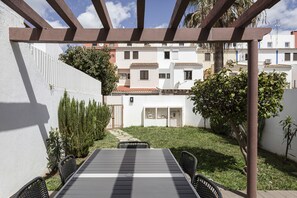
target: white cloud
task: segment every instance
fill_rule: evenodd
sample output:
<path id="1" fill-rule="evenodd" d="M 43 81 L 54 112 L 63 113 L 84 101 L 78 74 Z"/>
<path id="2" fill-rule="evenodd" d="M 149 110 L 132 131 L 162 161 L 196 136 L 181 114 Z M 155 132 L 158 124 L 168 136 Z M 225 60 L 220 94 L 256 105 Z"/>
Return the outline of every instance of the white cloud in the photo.
<path id="1" fill-rule="evenodd" d="M 50 25 L 54 28 L 66 28 L 69 26 L 66 26 L 62 25 L 60 21 L 59 20 L 51 21 L 46 20 L 49 24 Z"/>
<path id="2" fill-rule="evenodd" d="M 34 10 L 35 11 L 40 15 L 45 18 L 49 17 L 49 11 L 51 8 L 49 4 L 44 0 L 25 0 L 26 3 L 31 6 Z"/>
<path id="3" fill-rule="evenodd" d="M 168 26 L 168 24 L 166 23 L 164 23 L 155 27 L 153 28 L 167 28 Z"/>
<path id="4" fill-rule="evenodd" d="M 266 10 L 267 16 L 267 21 L 271 28 L 274 28 L 274 32 L 275 32 L 276 26 L 278 23 L 279 30 L 280 32 L 285 31 L 297 30 L 297 22 L 296 24 L 297 18 L 297 0 L 282 0 L 273 7 L 270 9 Z"/>
<path id="5" fill-rule="evenodd" d="M 131 18 L 131 12 L 135 12 L 135 3 L 130 3 L 125 6 L 124 6 L 119 2 L 116 3 L 108 1 L 107 3 L 106 1 L 106 6 L 108 10 L 113 27 L 117 28 L 120 27 L 122 22 L 127 19 Z M 101 22 L 93 5 L 93 4 L 86 8 L 86 11 L 78 16 L 78 19 L 84 28 L 101 28 L 102 26 Z"/>
<path id="6" fill-rule="evenodd" d="M 102 26 L 102 25 L 97 14 L 95 9 L 93 5 L 91 5 L 86 8 L 86 11 L 78 16 L 78 20 L 82 25 L 85 28 L 101 28 Z"/>

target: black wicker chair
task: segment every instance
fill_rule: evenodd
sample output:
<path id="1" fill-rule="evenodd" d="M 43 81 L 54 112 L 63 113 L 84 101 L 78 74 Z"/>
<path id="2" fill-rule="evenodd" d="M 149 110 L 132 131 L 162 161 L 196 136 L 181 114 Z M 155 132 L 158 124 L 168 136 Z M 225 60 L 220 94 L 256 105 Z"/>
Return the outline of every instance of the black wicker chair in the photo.
<path id="1" fill-rule="evenodd" d="M 150 148 L 150 144 L 148 142 L 140 141 L 121 141 L 120 143 L 119 141 L 117 148 L 136 148 L 134 149 L 139 148 Z"/>
<path id="2" fill-rule="evenodd" d="M 49 198 L 48 190 L 47 189 L 44 179 L 41 177 L 36 177 L 36 178 L 27 183 L 27 184 L 20 189 L 14 197 L 19 198 Z"/>
<path id="3" fill-rule="evenodd" d="M 179 161 L 181 167 L 186 174 L 190 177 L 190 181 L 192 182 L 196 172 L 197 162 L 197 158 L 192 154 L 186 151 L 182 151 L 181 155 L 180 162 Z"/>
<path id="4" fill-rule="evenodd" d="M 222 195 L 220 191 L 216 185 L 211 181 L 202 175 L 198 174 L 194 177 L 194 178 L 192 183 L 197 192 L 201 198 L 222 198 Z"/>
<path id="5" fill-rule="evenodd" d="M 76 170 L 77 169 L 76 165 L 76 161 L 74 156 L 73 155 L 69 155 L 64 158 L 64 159 L 59 162 L 59 171 L 62 183 L 64 185 Z"/>

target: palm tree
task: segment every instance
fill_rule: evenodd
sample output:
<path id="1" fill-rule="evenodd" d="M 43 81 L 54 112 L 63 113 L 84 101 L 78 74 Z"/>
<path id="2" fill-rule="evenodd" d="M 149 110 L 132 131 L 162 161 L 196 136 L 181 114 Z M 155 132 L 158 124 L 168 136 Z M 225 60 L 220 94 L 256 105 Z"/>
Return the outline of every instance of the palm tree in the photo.
<path id="1" fill-rule="evenodd" d="M 195 27 L 199 27 L 200 24 L 208 14 L 211 9 L 212 9 L 214 5 L 218 0 L 190 0 L 190 11 L 186 16 L 184 20 L 184 26 L 191 28 Z M 254 0 L 236 0 L 235 2 L 227 12 L 218 20 L 214 26 L 215 27 L 226 27 L 234 21 L 248 8 L 254 3 Z M 214 44 L 210 46 L 214 49 L 214 72 L 217 73 L 221 70 L 224 64 L 223 56 L 224 48 L 224 43 L 214 43 Z M 253 21 L 251 25 L 255 25 L 258 20 L 261 18 L 259 17 Z"/>

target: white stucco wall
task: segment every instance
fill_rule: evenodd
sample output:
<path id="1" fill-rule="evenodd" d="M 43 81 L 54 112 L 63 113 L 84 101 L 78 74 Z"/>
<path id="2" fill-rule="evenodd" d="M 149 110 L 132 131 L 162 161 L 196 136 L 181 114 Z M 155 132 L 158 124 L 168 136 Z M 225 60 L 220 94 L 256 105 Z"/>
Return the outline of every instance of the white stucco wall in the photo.
<path id="1" fill-rule="evenodd" d="M 202 81 L 203 77 L 203 67 L 201 66 L 176 66 L 175 68 L 174 66 L 173 77 L 173 82 L 174 88 L 179 89 L 190 89 L 194 84 L 195 80 L 201 79 Z M 192 80 L 185 80 L 184 73 L 184 71 L 192 71 Z"/>
<path id="2" fill-rule="evenodd" d="M 203 127 L 204 123 L 203 118 L 199 115 L 195 115 L 192 111 L 193 106 L 193 102 L 188 99 L 188 96 L 182 96 L 172 95 L 168 96 L 162 95 L 157 96 L 149 95 L 142 96 L 132 95 L 134 96 L 106 96 L 106 100 L 107 104 L 119 104 L 119 101 L 122 101 L 123 107 L 123 113 L 124 117 L 123 124 L 124 127 L 135 126 L 143 126 L 144 122 L 143 121 L 143 113 L 144 107 L 162 107 L 166 108 L 171 107 L 177 107 L 182 108 L 182 125 L 195 126 Z M 133 97 L 133 103 L 130 102 L 130 97 Z M 123 99 L 121 100 L 118 98 L 120 97 Z"/>
<path id="3" fill-rule="evenodd" d="M 157 62 L 156 49 L 155 47 L 120 47 L 116 48 L 116 57 L 117 57 L 116 61 L 116 65 L 117 65 L 119 69 L 128 69 L 132 63 L 155 63 Z M 125 51 L 129 51 L 130 53 L 130 59 L 124 59 L 124 53 Z M 138 51 L 138 59 L 133 59 L 133 51 Z"/>
<path id="4" fill-rule="evenodd" d="M 159 83 L 159 74 L 158 69 L 156 66 L 150 67 L 152 66 L 145 67 L 147 66 L 133 66 L 130 70 L 130 87 L 133 88 L 154 88 L 158 87 Z M 141 80 L 140 77 L 140 71 L 143 71 L 141 70 L 148 71 L 148 80 Z"/>
<path id="5" fill-rule="evenodd" d="M 282 120 L 286 118 L 286 116 L 291 116 L 294 120 L 295 124 L 297 121 L 297 104 L 296 106 L 297 90 L 295 89 L 289 89 L 285 91 L 282 103 L 283 103 L 284 107 L 283 111 L 279 113 L 280 114 L 276 117 L 272 118 L 266 120 L 265 126 L 261 143 L 261 146 L 265 149 L 271 152 L 276 153 L 280 155 L 284 155 L 285 153 L 286 143 L 283 143 L 284 134 L 282 128 L 279 123 Z M 292 146 L 290 151 L 289 149 L 289 153 L 294 155 L 295 156 L 288 155 L 290 159 L 291 159 L 297 162 L 297 139 L 295 136 L 291 144 Z"/>
<path id="6" fill-rule="evenodd" d="M 8 26 L 22 27 L 23 20 L 0 1 L 0 92 L 0 154 L 1 158 L 0 165 L 0 197 L 9 197 L 19 190 L 25 183 L 37 176 L 43 175 L 46 169 L 47 162 L 46 157 L 46 140 L 50 127 L 57 127 L 57 106 L 64 89 L 56 89 L 50 90 L 49 84 L 46 83 L 36 66 L 28 44 L 24 43 L 14 43 L 9 41 Z M 83 99 L 94 98 L 101 101 L 101 96 L 98 91 L 98 95 L 79 94 L 78 92 L 69 92 L 70 96 L 74 96 L 79 99 Z M 65 73 L 64 78 L 68 78 Z"/>
<path id="7" fill-rule="evenodd" d="M 48 54 L 53 58 L 57 60 L 58 60 L 60 54 L 64 52 L 63 51 L 59 44 L 37 43 L 33 43 L 35 44 L 31 44 L 38 49 L 39 49 Z"/>

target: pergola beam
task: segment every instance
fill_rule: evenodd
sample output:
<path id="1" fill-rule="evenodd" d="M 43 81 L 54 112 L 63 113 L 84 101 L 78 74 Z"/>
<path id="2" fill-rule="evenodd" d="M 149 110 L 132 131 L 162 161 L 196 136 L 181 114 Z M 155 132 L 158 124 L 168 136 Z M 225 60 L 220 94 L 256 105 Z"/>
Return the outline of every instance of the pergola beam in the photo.
<path id="1" fill-rule="evenodd" d="M 175 8 L 174 8 L 170 22 L 168 28 L 178 28 L 178 26 L 181 20 L 190 1 L 191 0 L 176 0 Z"/>
<path id="2" fill-rule="evenodd" d="M 137 0 L 137 27 L 138 29 L 142 29 L 144 28 L 144 24 L 145 8 L 145 0 Z"/>
<path id="3" fill-rule="evenodd" d="M 111 29 L 113 28 L 112 25 L 108 12 L 105 2 L 105 0 L 92 0 L 93 4 L 98 15 L 104 28 L 107 29 Z"/>
<path id="4" fill-rule="evenodd" d="M 73 13 L 70 9 L 68 5 L 66 4 L 64 0 L 47 0 L 47 1 L 51 6 L 59 15 L 67 24 L 70 28 L 75 29 L 83 28 Z"/>
<path id="5" fill-rule="evenodd" d="M 244 29 L 228 28 L 214 28 L 210 29 L 192 28 L 168 29 L 164 28 L 156 29 L 112 29 L 108 30 L 104 29 L 79 29 L 75 31 L 71 29 L 42 29 L 42 30 L 34 28 L 9 28 L 10 40 L 17 42 L 35 42 L 58 43 L 122 43 L 120 42 L 127 43 L 133 42 L 138 43 L 143 43 L 147 42 L 154 43 L 159 43 L 164 42 L 168 43 L 181 42 L 195 42 L 193 43 L 202 42 L 200 43 L 209 42 L 244 42 L 254 40 L 262 40 L 263 36 L 267 34 L 271 31 L 271 28 L 248 28 Z"/>
<path id="6" fill-rule="evenodd" d="M 2 0 L 3 4 L 4 3 L 16 12 L 33 25 L 37 28 L 41 28 L 39 29 L 46 28 L 51 28 L 51 26 L 38 14 L 23 0 Z"/>
<path id="7" fill-rule="evenodd" d="M 256 16 L 262 12 L 264 10 L 270 8 L 280 1 L 281 0 L 258 0 L 245 12 L 235 21 L 228 27 L 243 28 L 244 28 L 248 26 Z"/>
<path id="8" fill-rule="evenodd" d="M 236 0 L 220 0 L 219 2 L 218 0 L 212 9 L 206 17 L 202 22 L 199 27 L 202 28 L 212 28 L 213 26 L 227 10 L 232 6 L 235 1 Z"/>

